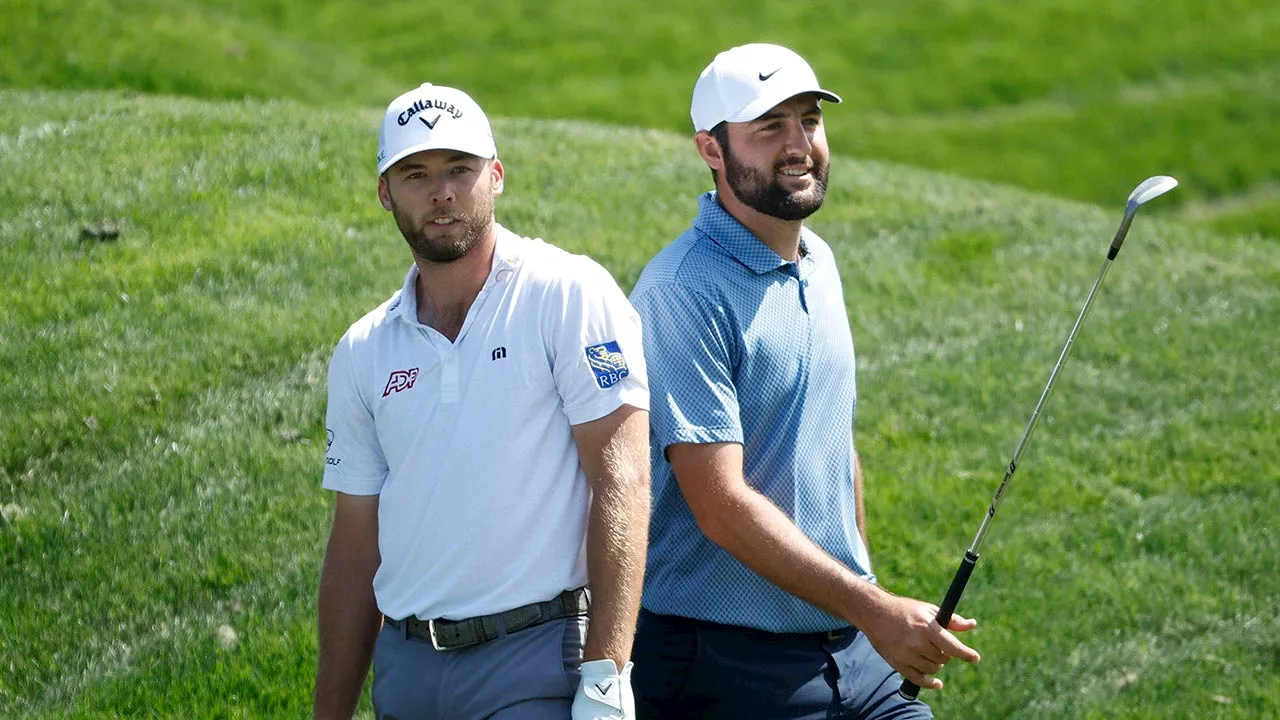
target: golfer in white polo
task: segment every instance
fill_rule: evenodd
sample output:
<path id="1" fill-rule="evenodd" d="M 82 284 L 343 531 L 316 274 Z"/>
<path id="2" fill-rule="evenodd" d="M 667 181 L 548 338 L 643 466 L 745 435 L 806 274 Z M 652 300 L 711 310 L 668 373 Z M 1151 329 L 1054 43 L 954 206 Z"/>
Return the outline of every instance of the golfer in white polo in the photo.
<path id="1" fill-rule="evenodd" d="M 400 291 L 351 326 L 334 351 L 329 370 L 328 447 L 323 486 L 338 493 L 319 589 L 319 660 L 315 694 L 315 716 L 351 718 L 373 661 L 373 702 L 378 718 L 634 718 L 629 660 L 642 583 L 649 511 L 648 394 L 639 319 L 613 278 L 597 262 L 518 235 L 495 223 L 494 200 L 503 190 L 504 172 L 485 113 L 466 93 L 426 83 L 393 100 L 383 118 L 378 151 L 378 196 L 408 243 L 414 259 Z"/>

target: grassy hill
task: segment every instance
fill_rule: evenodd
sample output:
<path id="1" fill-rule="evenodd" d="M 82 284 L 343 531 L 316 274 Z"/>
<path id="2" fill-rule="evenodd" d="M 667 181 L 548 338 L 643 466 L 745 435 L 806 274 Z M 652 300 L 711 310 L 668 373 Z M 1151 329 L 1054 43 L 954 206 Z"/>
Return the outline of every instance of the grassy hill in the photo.
<path id="1" fill-rule="evenodd" d="M 1148 174 L 1173 174 L 1184 182 L 1179 194 L 1166 200 L 1186 221 L 1230 232 L 1280 237 L 1280 154 L 1269 150 L 1280 146 L 1280 5 L 1266 0 L 1133 0 L 1042 0 L 1014 5 L 1003 0 L 908 0 L 880 4 L 674 1 L 627 4 L 547 0 L 537 4 L 489 1 L 456 4 L 313 2 L 302 0 L 0 0 L 0 88 L 128 89 L 215 98 L 292 98 L 323 107 L 375 106 L 425 79 L 464 86 L 497 115 L 579 119 L 688 132 L 688 97 L 697 72 L 722 48 L 761 39 L 791 45 L 810 58 L 826 82 L 850 103 L 829 117 L 833 147 L 846 155 L 917 165 L 1097 203 L 1112 202 Z"/>
<path id="2" fill-rule="evenodd" d="M 1149 174 L 1175 174 L 1184 185 L 1143 210 L 1079 340 L 991 534 L 961 610 L 982 621 L 971 640 L 985 655 L 981 666 L 946 669 L 947 690 L 929 697 L 940 717 L 1267 717 L 1280 714 L 1280 454 L 1280 291 L 1280 51 L 1280 7 L 1271 2 L 907 0 L 891 4 L 654 2 L 642 4 L 524 3 L 311 3 L 300 0 L 0 0 L 0 717 L 305 717 L 314 665 L 315 585 L 332 499 L 320 489 L 325 371 L 330 349 L 349 323 L 398 288 L 409 254 L 373 195 L 376 124 L 388 98 L 426 79 L 466 87 L 493 113 L 508 176 L 499 221 L 599 259 L 629 288 L 650 255 L 686 226 L 709 179 L 688 142 L 688 95 L 697 72 L 718 49 L 760 39 L 798 48 L 848 102 L 826 114 L 836 158 L 829 203 L 811 222 L 839 255 L 859 356 L 858 444 L 867 470 L 873 560 L 891 590 L 938 600 L 977 524 L 1102 260 L 1128 190 Z"/>
<path id="3" fill-rule="evenodd" d="M 306 715 L 314 662 L 314 593 L 331 500 L 320 488 L 325 369 L 330 348 L 348 324 L 398 287 L 409 257 L 389 218 L 375 203 L 371 145 L 380 111 L 375 106 L 321 106 L 290 100 L 217 101 L 95 92 L 0 91 L 0 408 L 0 715 L 7 717 L 296 717 Z M 1091 315 L 989 540 L 962 610 L 981 619 L 971 641 L 985 654 L 980 667 L 947 669 L 948 689 L 930 698 L 941 717 L 1260 717 L 1280 711 L 1280 628 L 1273 580 L 1280 575 L 1280 465 L 1277 461 L 1280 249 L 1274 242 L 1212 234 L 1143 211 Z M 829 204 L 812 221 L 839 255 L 860 359 L 859 445 L 868 471 L 871 547 L 882 582 L 895 591 L 937 599 L 968 542 L 1109 244 L 1125 193 L 1101 208 L 899 166 L 836 156 Z M 709 179 L 683 135 L 578 122 L 496 118 L 496 129 L 509 176 L 498 219 L 510 227 L 595 256 L 629 287 L 650 255 L 686 226 Z M 113 242 L 84 238 L 106 228 L 119 230 Z"/>

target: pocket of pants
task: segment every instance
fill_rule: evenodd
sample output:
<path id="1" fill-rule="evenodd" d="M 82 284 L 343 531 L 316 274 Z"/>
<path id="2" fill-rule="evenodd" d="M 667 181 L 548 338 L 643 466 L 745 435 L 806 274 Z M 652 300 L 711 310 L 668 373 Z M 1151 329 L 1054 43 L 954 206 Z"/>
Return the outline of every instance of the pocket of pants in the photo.
<path id="1" fill-rule="evenodd" d="M 669 703 L 680 704 L 680 699 L 684 696 L 698 658 L 700 644 L 696 622 L 681 618 L 657 615 L 642 611 L 640 615 L 633 653 L 635 664 L 632 679 L 633 689 L 639 699 L 642 695 L 649 701 L 661 705 Z"/>
<path id="2" fill-rule="evenodd" d="M 375 717 L 382 717 L 380 710 L 386 704 L 383 696 L 391 671 L 390 666 L 396 651 L 395 644 L 405 641 L 396 629 L 384 625 L 376 637 L 371 670 L 373 675 L 370 691 L 371 698 L 375 711 Z"/>
<path id="3" fill-rule="evenodd" d="M 562 673 L 568 695 L 572 698 L 576 693 L 580 680 L 580 667 L 582 660 L 588 621 L 585 616 L 579 616 L 566 618 L 561 649 L 562 657 Z"/>
<path id="4" fill-rule="evenodd" d="M 639 620 L 636 638 L 636 651 L 632 654 L 638 657 L 642 656 L 648 661 L 659 661 L 687 667 L 692 666 L 696 658 L 699 647 L 698 633 L 695 621 L 669 616 L 663 616 L 642 612 Z"/>

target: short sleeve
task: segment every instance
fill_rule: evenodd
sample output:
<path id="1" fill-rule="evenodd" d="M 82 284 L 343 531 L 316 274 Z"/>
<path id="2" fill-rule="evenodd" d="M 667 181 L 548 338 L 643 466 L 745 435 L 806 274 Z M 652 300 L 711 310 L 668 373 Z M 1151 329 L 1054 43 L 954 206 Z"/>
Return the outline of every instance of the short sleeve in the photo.
<path id="1" fill-rule="evenodd" d="M 742 442 L 743 438 L 737 391 L 734 382 L 734 359 L 737 353 L 732 326 L 722 307 L 700 293 L 679 285 L 651 285 L 631 298 L 641 318 L 651 393 L 655 401 L 650 411 L 653 445 L 664 450 L 672 444 L 688 443 Z"/>
<path id="2" fill-rule="evenodd" d="M 389 469 L 378 440 L 374 417 L 361 394 L 353 364 L 353 348 L 348 335 L 343 337 L 331 359 L 328 378 L 328 402 L 326 414 L 327 445 L 326 462 L 322 486 L 327 489 L 354 495 L 374 495 L 379 493 L 389 473 Z"/>
<path id="3" fill-rule="evenodd" d="M 577 267 L 558 288 L 561 303 L 550 326 L 548 342 L 553 351 L 552 366 L 556 386 L 562 400 L 564 412 L 572 426 L 604 417 L 625 404 L 648 411 L 649 399 L 647 375 L 639 316 L 607 270 L 585 257 L 576 257 Z"/>

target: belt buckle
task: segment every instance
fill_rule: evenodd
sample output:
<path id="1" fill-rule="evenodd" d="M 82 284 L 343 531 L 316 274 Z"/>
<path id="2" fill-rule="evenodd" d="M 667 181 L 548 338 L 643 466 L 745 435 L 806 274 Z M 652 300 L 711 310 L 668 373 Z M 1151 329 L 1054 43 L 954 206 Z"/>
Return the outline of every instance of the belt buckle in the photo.
<path id="1" fill-rule="evenodd" d="M 437 651 L 443 652 L 449 649 L 440 645 L 437 638 L 435 619 L 429 619 L 427 622 L 428 632 L 432 647 Z"/>

